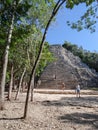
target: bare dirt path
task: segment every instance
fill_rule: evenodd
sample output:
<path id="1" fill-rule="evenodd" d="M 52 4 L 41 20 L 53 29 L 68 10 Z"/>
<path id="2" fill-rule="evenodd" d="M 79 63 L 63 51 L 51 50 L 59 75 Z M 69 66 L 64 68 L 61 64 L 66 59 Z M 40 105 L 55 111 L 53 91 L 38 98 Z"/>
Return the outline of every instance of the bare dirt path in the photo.
<path id="1" fill-rule="evenodd" d="M 98 130 L 98 95 L 86 95 L 82 94 L 80 99 L 75 96 L 75 94 L 47 94 L 34 92 L 34 102 L 29 104 L 28 118 L 26 120 L 20 119 L 23 115 L 24 105 L 25 97 L 25 93 L 21 93 L 18 100 L 15 101 L 13 98 L 11 102 L 6 101 L 5 106 L 6 109 L 4 111 L 0 111 L 0 130 Z"/>

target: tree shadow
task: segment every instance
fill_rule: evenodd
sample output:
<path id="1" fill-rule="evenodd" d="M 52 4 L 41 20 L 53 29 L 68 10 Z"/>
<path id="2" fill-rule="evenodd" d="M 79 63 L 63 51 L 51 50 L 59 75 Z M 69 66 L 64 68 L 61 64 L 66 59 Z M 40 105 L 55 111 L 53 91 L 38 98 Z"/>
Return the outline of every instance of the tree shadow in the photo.
<path id="1" fill-rule="evenodd" d="M 96 107 L 98 107 L 98 97 L 96 96 L 92 96 L 88 97 L 79 97 L 81 98 L 73 97 L 62 97 L 61 99 L 57 100 L 51 100 L 53 101 L 48 100 L 42 101 L 41 104 L 45 106 L 56 106 L 60 107 L 65 106 L 73 106 L 88 107 L 93 107 L 91 108 Z"/>
<path id="2" fill-rule="evenodd" d="M 62 116 L 59 116 L 58 119 L 59 120 L 64 123 L 70 122 L 73 123 L 85 125 L 90 125 L 96 128 L 98 128 L 98 115 L 94 114 L 82 113 L 72 113 L 70 114 L 66 114 Z"/>
<path id="3" fill-rule="evenodd" d="M 45 106 L 60 106 L 58 107 L 64 106 L 64 103 L 63 103 L 58 100 L 49 101 L 51 100 L 44 100 L 46 101 L 42 101 L 41 104 Z"/>
<path id="4" fill-rule="evenodd" d="M 6 117 L 2 117 L 1 119 L 0 117 L 0 121 L 3 120 L 9 120 L 7 121 L 16 120 L 20 120 L 25 118 L 23 117 L 11 118 Z"/>
<path id="5" fill-rule="evenodd" d="M 26 102 L 24 101 L 16 100 L 14 101 L 14 100 L 9 102 L 17 104 L 19 103 L 20 104 L 24 104 Z"/>
<path id="6" fill-rule="evenodd" d="M 87 96 L 89 97 L 85 96 L 80 98 L 74 97 L 62 97 L 58 100 L 46 100 L 40 103 L 42 103 L 42 105 L 47 106 L 63 107 L 65 106 L 70 107 L 70 106 L 77 107 L 96 108 L 94 107 L 98 108 L 98 99 L 97 95 L 95 96 Z M 95 129 L 93 130 L 98 129 L 98 114 L 90 113 L 84 113 L 76 112 L 74 113 L 68 114 L 64 113 L 64 114 L 59 116 L 58 119 L 59 120 L 63 123 L 67 123 L 69 122 L 77 124 L 88 125 L 92 126 Z"/>
<path id="7" fill-rule="evenodd" d="M 97 95 L 95 96 L 87 96 L 89 97 L 85 96 L 79 98 L 75 97 L 69 97 L 65 98 L 67 97 L 63 97 L 60 99 L 62 103 L 63 100 L 63 102 L 67 102 L 69 105 L 74 106 L 88 107 L 93 107 L 91 108 L 96 107 L 98 107 L 98 96 Z"/>

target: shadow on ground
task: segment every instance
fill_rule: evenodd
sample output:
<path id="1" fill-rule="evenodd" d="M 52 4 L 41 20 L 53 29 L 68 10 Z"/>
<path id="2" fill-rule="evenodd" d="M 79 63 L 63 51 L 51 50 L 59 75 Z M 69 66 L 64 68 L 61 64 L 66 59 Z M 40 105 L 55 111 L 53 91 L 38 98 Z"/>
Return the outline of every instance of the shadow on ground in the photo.
<path id="1" fill-rule="evenodd" d="M 21 117 L 17 118 L 19 117 L 15 118 L 11 118 L 3 117 L 5 118 L 0 118 L 0 122 L 2 120 L 9 120 L 7 121 L 16 120 L 20 120 L 25 118 L 23 117 Z"/>
<path id="2" fill-rule="evenodd" d="M 59 100 L 55 100 L 49 101 L 51 100 L 45 100 L 41 102 L 43 104 L 41 105 L 48 106 L 56 106 L 60 107 L 65 106 L 73 106 L 88 107 L 92 107 L 90 108 L 98 107 L 98 97 L 96 96 L 92 96 L 88 97 L 79 97 L 81 98 L 73 97 L 63 97 Z"/>
<path id="3" fill-rule="evenodd" d="M 62 116 L 59 116 L 58 119 L 59 120 L 64 123 L 70 122 L 73 123 L 85 125 L 90 125 L 98 129 L 98 115 L 94 114 L 82 113 L 72 113 L 74 114 L 70 113 L 72 114 L 66 114 Z"/>

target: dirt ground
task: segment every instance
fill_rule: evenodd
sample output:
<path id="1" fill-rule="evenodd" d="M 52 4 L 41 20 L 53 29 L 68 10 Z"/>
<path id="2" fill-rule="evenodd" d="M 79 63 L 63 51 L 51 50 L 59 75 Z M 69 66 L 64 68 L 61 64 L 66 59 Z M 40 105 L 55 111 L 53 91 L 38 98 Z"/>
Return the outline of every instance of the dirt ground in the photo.
<path id="1" fill-rule="evenodd" d="M 39 93 L 35 92 L 34 95 L 34 102 L 30 102 L 29 104 L 28 117 L 26 120 L 20 118 L 23 116 L 24 110 L 24 103 L 26 94 L 25 93 L 21 93 L 18 100 L 14 100 L 14 98 L 9 102 L 10 101 L 6 101 L 5 104 L 5 110 L 1 111 L 0 112 L 0 130 L 98 130 L 98 95 L 87 95 L 81 94 L 81 97 L 79 98 L 76 97 L 75 94 L 51 94 Z"/>

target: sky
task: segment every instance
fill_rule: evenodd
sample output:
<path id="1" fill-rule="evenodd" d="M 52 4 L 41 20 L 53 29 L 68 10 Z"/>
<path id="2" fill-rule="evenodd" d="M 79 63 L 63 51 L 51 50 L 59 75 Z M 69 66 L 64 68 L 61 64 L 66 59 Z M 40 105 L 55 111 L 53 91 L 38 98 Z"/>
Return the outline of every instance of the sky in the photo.
<path id="1" fill-rule="evenodd" d="M 82 49 L 88 50 L 92 52 L 97 51 L 98 53 L 98 24 L 97 22 L 96 28 L 96 32 L 92 33 L 91 34 L 89 30 L 85 30 L 85 29 L 79 32 L 76 32 L 78 31 L 71 29 L 68 25 L 67 27 L 66 21 L 74 21 L 79 20 L 80 16 L 83 15 L 87 8 L 86 8 L 85 4 L 80 4 L 82 5 L 77 6 L 72 10 L 63 8 L 59 10 L 58 14 L 56 16 L 56 21 L 53 23 L 51 25 L 48 30 L 46 38 L 46 41 L 50 43 L 51 44 L 62 44 L 60 45 L 64 44 L 65 41 L 72 42 L 70 43 L 78 45 L 78 47 L 82 46 L 84 48 Z"/>

